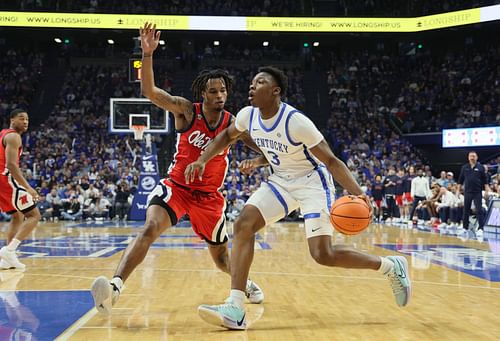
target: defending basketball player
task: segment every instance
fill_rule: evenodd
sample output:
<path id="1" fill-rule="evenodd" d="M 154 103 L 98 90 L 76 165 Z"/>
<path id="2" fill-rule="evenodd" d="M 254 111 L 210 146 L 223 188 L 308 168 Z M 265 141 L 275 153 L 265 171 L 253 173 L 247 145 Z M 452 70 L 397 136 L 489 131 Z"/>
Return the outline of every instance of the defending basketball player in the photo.
<path id="1" fill-rule="evenodd" d="M 3 129 L 0 133 L 0 170 L 2 171 L 0 175 L 0 207 L 2 211 L 11 214 L 12 218 L 10 222 L 7 234 L 7 245 L 0 249 L 0 269 L 14 269 L 24 270 L 26 266 L 17 259 L 16 251 L 21 242 L 31 233 L 38 223 L 41 217 L 35 202 L 39 200 L 39 194 L 31 187 L 23 176 L 19 166 L 19 161 L 22 154 L 22 144 L 21 135 L 27 131 L 29 123 L 29 117 L 27 111 L 20 109 L 16 109 L 10 113 L 10 129 Z"/>
<path id="2" fill-rule="evenodd" d="M 186 182 L 201 180 L 208 162 L 242 134 L 248 131 L 267 159 L 273 170 L 268 182 L 264 184 L 250 197 L 240 215 L 234 224 L 234 235 L 231 260 L 232 290 L 225 304 L 211 306 L 202 304 L 198 309 L 200 315 L 206 322 L 232 329 L 246 329 L 247 325 L 245 310 L 243 304 L 247 276 L 253 259 L 255 234 L 266 225 L 276 222 L 298 207 L 304 215 L 306 235 L 310 253 L 317 263 L 326 266 L 377 270 L 389 279 L 398 306 L 406 306 L 410 298 L 411 290 L 407 261 L 404 257 L 396 256 L 382 257 L 362 252 L 350 247 L 331 244 L 333 231 L 329 221 L 329 213 L 334 197 L 334 189 L 331 174 L 351 194 L 360 196 L 368 202 L 362 191 L 343 162 L 335 157 L 322 135 L 310 119 L 288 104 L 281 101 L 281 97 L 285 95 L 287 87 L 287 78 L 282 71 L 273 67 L 262 67 L 253 79 L 249 91 L 249 100 L 251 105 L 240 110 L 235 121 L 212 142 L 198 160 L 186 168 Z M 258 167 L 260 161 L 255 160 L 253 166 Z"/>
<path id="3" fill-rule="evenodd" d="M 162 179 L 149 197 L 144 228 L 126 249 L 110 282 L 105 276 L 97 277 L 91 287 L 97 311 L 109 314 L 113 305 L 117 300 L 124 283 L 131 273 L 144 259 L 151 245 L 167 228 L 176 224 L 179 218 L 188 213 L 194 231 L 198 236 L 207 242 L 210 255 L 218 268 L 230 275 L 230 266 L 227 243 L 228 239 L 225 222 L 226 201 L 218 188 L 222 187 L 228 165 L 227 154 L 229 148 L 224 148 L 207 166 L 207 173 L 203 181 L 185 182 L 184 173 L 185 167 L 199 157 L 215 137 L 232 123 L 234 117 L 223 108 L 232 85 L 232 80 L 224 70 L 202 71 L 192 83 L 193 98 L 203 98 L 202 103 L 193 103 L 185 98 L 172 95 L 154 85 L 152 56 L 159 43 L 160 31 L 156 31 L 156 26 L 147 23 L 140 30 L 140 34 L 143 56 L 141 88 L 144 95 L 156 105 L 168 111 L 174 115 L 177 134 L 177 150 L 168 172 L 168 178 Z M 248 280 L 245 291 L 250 303 L 261 303 L 265 295 L 253 281 Z M 249 136 L 243 137 L 244 142 L 258 150 Z"/>

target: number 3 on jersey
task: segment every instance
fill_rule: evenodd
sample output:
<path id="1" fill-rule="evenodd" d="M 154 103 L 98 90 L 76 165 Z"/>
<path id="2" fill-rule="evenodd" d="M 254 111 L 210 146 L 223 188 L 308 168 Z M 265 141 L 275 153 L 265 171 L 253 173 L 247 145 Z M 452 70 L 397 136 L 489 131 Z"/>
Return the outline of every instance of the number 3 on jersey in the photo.
<path id="1" fill-rule="evenodd" d="M 272 156 L 272 160 L 270 160 L 271 163 L 277 166 L 281 164 L 280 163 L 279 156 L 275 153 L 271 151 L 268 151 L 267 150 L 268 154 Z"/>

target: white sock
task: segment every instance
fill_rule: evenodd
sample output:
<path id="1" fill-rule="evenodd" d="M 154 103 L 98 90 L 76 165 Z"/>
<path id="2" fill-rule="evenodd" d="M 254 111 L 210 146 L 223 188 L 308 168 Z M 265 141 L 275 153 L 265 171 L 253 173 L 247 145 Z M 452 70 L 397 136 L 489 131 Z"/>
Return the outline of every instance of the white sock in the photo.
<path id="1" fill-rule="evenodd" d="M 113 277 L 111 281 L 110 282 L 115 285 L 119 292 L 121 292 L 123 286 L 123 282 L 121 278 L 119 277 Z"/>
<path id="2" fill-rule="evenodd" d="M 14 238 L 6 247 L 8 251 L 15 251 L 19 245 L 20 245 L 21 241 L 18 241 L 20 240 Z"/>
<path id="3" fill-rule="evenodd" d="M 234 305 L 235 305 L 238 307 L 243 309 L 244 307 L 245 292 L 240 290 L 234 289 L 232 289 L 230 293 L 230 297 Z"/>
<path id="4" fill-rule="evenodd" d="M 381 259 L 381 263 L 380 267 L 377 271 L 385 275 L 386 274 L 393 269 L 394 265 L 394 263 L 390 260 L 385 257 L 380 257 Z"/>

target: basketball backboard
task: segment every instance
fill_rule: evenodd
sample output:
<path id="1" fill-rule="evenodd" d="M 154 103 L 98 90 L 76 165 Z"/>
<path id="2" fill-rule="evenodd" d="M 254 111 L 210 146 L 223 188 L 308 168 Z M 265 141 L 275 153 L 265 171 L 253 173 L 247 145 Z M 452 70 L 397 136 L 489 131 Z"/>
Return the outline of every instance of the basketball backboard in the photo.
<path id="1" fill-rule="evenodd" d="M 132 125 L 142 125 L 146 126 L 145 133 L 149 133 L 156 134 L 169 132 L 169 125 L 168 112 L 152 104 L 150 100 L 143 98 L 110 98 L 110 114 L 109 129 L 110 133 L 133 133 Z"/>

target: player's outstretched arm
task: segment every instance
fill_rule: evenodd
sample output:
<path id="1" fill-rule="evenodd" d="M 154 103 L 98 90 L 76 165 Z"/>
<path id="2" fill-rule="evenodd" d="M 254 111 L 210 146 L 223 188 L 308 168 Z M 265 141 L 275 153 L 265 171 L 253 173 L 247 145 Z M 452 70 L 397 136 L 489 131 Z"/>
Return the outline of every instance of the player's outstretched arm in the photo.
<path id="1" fill-rule="evenodd" d="M 310 149 L 314 156 L 316 156 L 319 160 L 325 164 L 329 171 L 334 177 L 337 182 L 351 194 L 359 196 L 363 198 L 371 209 L 370 200 L 364 194 L 361 188 L 352 175 L 348 168 L 344 163 L 344 162 L 336 157 L 331 150 L 327 142 L 323 139 L 319 144 Z"/>
<path id="2" fill-rule="evenodd" d="M 6 147 L 5 151 L 6 157 L 6 166 L 9 172 L 16 182 L 26 189 L 29 194 L 36 200 L 38 200 L 39 196 L 37 192 L 30 186 L 23 176 L 21 171 L 17 164 L 18 152 L 22 144 L 20 135 L 13 133 L 5 135 L 4 139 Z"/>
<path id="3" fill-rule="evenodd" d="M 269 164 L 266 158 L 262 155 L 252 159 L 247 159 L 242 161 L 239 167 L 241 171 L 242 172 L 249 175 L 252 174 L 255 169 L 259 167 L 268 165 Z"/>
<path id="4" fill-rule="evenodd" d="M 256 144 L 248 132 L 247 130 L 240 135 L 238 139 L 241 141 L 248 147 L 254 151 L 258 153 L 263 154 L 259 147 Z"/>
<path id="5" fill-rule="evenodd" d="M 222 152 L 228 146 L 239 138 L 239 136 L 244 133 L 235 128 L 235 121 L 231 125 L 218 134 L 212 142 L 208 146 L 198 159 L 198 160 L 188 165 L 185 170 L 185 179 L 187 184 L 193 182 L 197 173 L 199 180 L 202 180 L 202 175 L 203 175 L 206 163 L 218 154 Z"/>
<path id="6" fill-rule="evenodd" d="M 142 51 L 142 66 L 141 89 L 142 94 L 150 100 L 156 105 L 176 115 L 188 113 L 192 113 L 192 102 L 180 96 L 173 96 L 167 92 L 155 86 L 152 57 L 154 52 L 158 46 L 161 32 L 156 30 L 156 25 L 146 22 L 144 26 L 140 28 L 140 35 Z"/>

